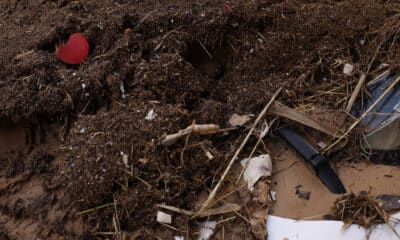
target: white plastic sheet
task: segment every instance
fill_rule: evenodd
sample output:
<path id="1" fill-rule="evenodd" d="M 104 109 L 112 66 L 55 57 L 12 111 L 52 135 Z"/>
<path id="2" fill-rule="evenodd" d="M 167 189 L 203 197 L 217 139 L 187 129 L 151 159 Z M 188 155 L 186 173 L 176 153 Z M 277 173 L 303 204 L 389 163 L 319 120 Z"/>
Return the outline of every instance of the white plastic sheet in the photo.
<path id="1" fill-rule="evenodd" d="M 367 239 L 368 230 L 357 225 L 351 225 L 347 230 L 342 230 L 343 222 L 339 221 L 329 221 L 325 220 L 315 221 L 301 221 L 285 218 L 274 216 L 268 216 L 267 222 L 268 240 L 322 240 L 363 240 Z M 371 231 L 369 238 L 369 240 L 398 240 L 400 233 L 400 224 L 396 224 L 400 218 L 400 213 L 397 213 L 391 216 L 390 225 L 384 224 L 375 226 Z"/>

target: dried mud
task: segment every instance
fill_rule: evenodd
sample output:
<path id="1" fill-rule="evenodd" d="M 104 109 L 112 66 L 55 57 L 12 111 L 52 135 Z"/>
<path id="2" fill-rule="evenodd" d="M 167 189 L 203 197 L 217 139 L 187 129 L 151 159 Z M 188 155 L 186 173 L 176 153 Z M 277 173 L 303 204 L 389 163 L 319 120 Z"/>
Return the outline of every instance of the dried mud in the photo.
<path id="1" fill-rule="evenodd" d="M 173 133 L 195 122 L 219 124 L 223 128 L 229 127 L 228 120 L 232 114 L 257 114 L 280 86 L 284 89 L 278 98 L 282 103 L 312 111 L 316 109 L 344 110 L 348 94 L 362 71 L 367 71 L 369 64 L 373 70 L 386 61 L 397 68 L 397 5 L 384 1 L 228 1 L 144 1 L 124 0 L 110 1 L 33 0 L 29 1 L 6 0 L 0 2 L 0 117 L 1 121 L 0 156 L 0 239 L 110 239 L 119 237 L 106 234 L 114 231 L 113 218 L 117 217 L 123 239 L 172 239 L 173 231 L 158 224 L 155 219 L 158 204 L 164 203 L 185 209 L 194 209 L 200 193 L 212 189 L 246 131 L 246 126 L 220 136 L 203 137 L 191 136 L 187 146 L 183 140 L 170 147 L 162 146 L 159 141 L 166 133 Z M 55 45 L 66 40 L 70 34 L 78 31 L 87 36 L 91 49 L 88 59 L 81 66 L 69 66 L 58 61 L 54 55 Z M 175 226 L 193 238 L 197 229 L 196 220 L 178 216 Z M 356 69 L 353 76 L 345 76 L 338 62 L 352 63 Z M 153 108 L 157 116 L 153 121 L 145 120 L 145 116 Z M 213 154 L 213 159 L 206 158 L 206 150 Z M 128 155 L 128 163 L 123 163 L 123 155 Z M 252 149 L 245 149 L 244 157 Z M 337 94 L 328 92 L 337 88 Z M 252 239 L 250 232 L 245 238 Z"/>

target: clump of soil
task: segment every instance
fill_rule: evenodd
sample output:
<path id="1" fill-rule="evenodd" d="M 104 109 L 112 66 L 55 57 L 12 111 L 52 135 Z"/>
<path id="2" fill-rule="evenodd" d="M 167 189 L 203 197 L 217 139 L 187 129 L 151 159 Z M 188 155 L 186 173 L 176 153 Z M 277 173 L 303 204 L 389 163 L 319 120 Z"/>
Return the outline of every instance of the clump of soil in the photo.
<path id="1" fill-rule="evenodd" d="M 0 2 L 0 66 L 0 118 L 22 131 L 23 141 L 19 141 L 20 148 L 1 157 L 0 181 L 8 182 L 0 199 L 0 218 L 9 222 L 0 230 L 9 236 L 52 237 L 62 236 L 71 239 L 102 237 L 101 233 L 114 231 L 113 218 L 118 220 L 122 232 L 144 238 L 155 239 L 161 226 L 155 221 L 156 204 L 162 203 L 193 210 L 199 193 L 212 189 L 240 140 L 245 127 L 222 135 L 207 137 L 190 136 L 187 146 L 183 140 L 170 147 L 162 146 L 159 141 L 163 135 L 189 126 L 193 122 L 219 124 L 222 128 L 229 127 L 227 121 L 232 114 L 257 114 L 277 89 L 283 87 L 279 100 L 286 105 L 310 111 L 316 108 L 340 111 L 346 104 L 348 96 L 362 71 L 375 68 L 386 61 L 397 67 L 394 53 L 398 45 L 395 5 L 386 2 L 366 1 L 229 1 L 174 2 L 112 1 L 38 1 L 22 1 L 10 0 Z M 65 65 L 57 60 L 54 54 L 54 45 L 67 40 L 72 32 L 81 32 L 88 38 L 91 48 L 88 59 L 80 66 Z M 196 221 L 182 218 L 177 219 L 184 230 L 197 231 Z M 352 76 L 342 74 L 344 62 L 353 64 L 356 70 Z M 11 221 L 19 218 L 23 225 L 36 222 L 28 228 L 13 228 Z M 158 114 L 154 120 L 145 120 L 145 116 L 152 109 Z M 46 126 L 50 123 L 58 128 L 50 132 Z M 215 158 L 209 160 L 205 151 L 211 152 Z M 35 191 L 29 191 L 29 182 L 35 186 Z M 17 200 L 22 197 L 30 196 L 28 200 Z M 78 212 L 93 209 L 83 215 Z"/>

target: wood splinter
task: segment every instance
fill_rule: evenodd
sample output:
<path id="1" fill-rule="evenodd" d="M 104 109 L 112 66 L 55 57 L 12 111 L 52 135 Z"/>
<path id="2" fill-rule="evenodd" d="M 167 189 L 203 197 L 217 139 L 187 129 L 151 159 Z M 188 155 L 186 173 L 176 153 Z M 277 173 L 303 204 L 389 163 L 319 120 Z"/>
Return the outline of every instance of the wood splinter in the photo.
<path id="1" fill-rule="evenodd" d="M 184 129 L 180 130 L 176 133 L 172 134 L 168 134 L 162 141 L 162 144 L 168 146 L 175 144 L 180 138 L 190 133 L 192 134 L 201 135 L 210 135 L 217 134 L 222 132 L 232 130 L 237 128 L 224 129 L 220 129 L 219 125 L 213 124 L 194 124 Z"/>

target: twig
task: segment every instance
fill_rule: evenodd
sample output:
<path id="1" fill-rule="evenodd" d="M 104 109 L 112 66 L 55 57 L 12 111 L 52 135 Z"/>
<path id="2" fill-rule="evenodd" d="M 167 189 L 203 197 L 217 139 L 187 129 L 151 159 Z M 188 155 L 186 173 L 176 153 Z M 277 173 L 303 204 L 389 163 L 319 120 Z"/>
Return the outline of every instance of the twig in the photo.
<path id="1" fill-rule="evenodd" d="M 215 200 L 214 202 L 209 205 L 209 207 L 212 207 L 221 201 L 222 201 L 226 198 L 237 192 L 239 192 L 239 190 L 245 187 L 247 187 L 247 184 L 243 184 L 239 186 L 233 190 Z"/>
<path id="2" fill-rule="evenodd" d="M 145 14 L 145 16 L 139 21 L 138 26 L 144 22 L 155 10 L 153 10 Z"/>
<path id="3" fill-rule="evenodd" d="M 208 217 L 210 216 L 223 214 L 233 212 L 239 211 L 241 208 L 241 206 L 236 204 L 228 204 L 230 205 L 226 205 L 212 209 L 206 210 L 197 217 Z M 196 215 L 197 213 L 193 211 L 190 211 L 182 209 L 172 206 L 165 205 L 163 204 L 159 204 L 158 207 L 161 208 L 174 212 L 190 216 Z"/>
<path id="4" fill-rule="evenodd" d="M 326 148 L 325 148 L 323 152 L 325 153 L 331 149 L 335 146 L 343 139 L 363 120 L 376 106 L 390 91 L 390 90 L 394 88 L 396 84 L 400 82 L 400 76 L 396 78 L 392 83 L 367 110 L 363 113 L 359 119 L 354 122 L 344 134 L 339 137 L 336 141 Z"/>
<path id="5" fill-rule="evenodd" d="M 221 186 L 227 175 L 241 151 L 244 147 L 252 134 L 254 132 L 255 128 L 260 121 L 264 116 L 269 108 L 272 104 L 283 88 L 281 87 L 274 93 L 270 100 L 264 108 L 260 113 L 255 121 L 252 126 L 247 135 L 240 146 L 235 153 L 229 163 L 222 176 L 219 181 L 210 194 L 208 198 L 201 208 L 195 216 L 200 214 L 206 209 L 213 199 Z"/>
<path id="6" fill-rule="evenodd" d="M 219 225 L 226 222 L 236 219 L 236 218 L 234 215 L 233 217 L 227 218 L 217 222 L 217 225 Z"/>
<path id="7" fill-rule="evenodd" d="M 158 51 L 167 37 L 173 33 L 177 33 L 175 34 L 179 33 L 177 30 L 177 29 L 173 30 L 172 30 L 163 36 L 159 44 L 157 44 L 157 45 L 154 49 L 154 51 Z"/>
<path id="8" fill-rule="evenodd" d="M 97 210 L 110 206 L 112 206 L 115 204 L 113 203 L 106 203 L 108 204 L 100 205 L 100 206 L 85 210 L 77 213 L 76 215 L 81 215 L 89 213 L 94 211 Z"/>
<path id="9" fill-rule="evenodd" d="M 165 226 L 166 227 L 178 232 L 182 232 L 184 231 L 180 230 L 179 229 L 172 226 L 168 224 L 164 223 L 160 223 L 160 224 Z"/>
<path id="10" fill-rule="evenodd" d="M 197 40 L 198 42 L 209 57 L 211 59 L 213 59 L 212 55 L 210 53 L 201 41 Z"/>
<path id="11" fill-rule="evenodd" d="M 180 158 L 181 165 L 184 166 L 184 153 L 188 145 L 190 136 L 193 130 L 195 124 L 195 120 L 194 120 L 188 131 L 185 141 L 185 144 L 183 150 L 181 151 Z"/>
<path id="12" fill-rule="evenodd" d="M 115 235 L 115 232 L 94 232 L 96 233 L 92 233 L 95 235 Z"/>
<path id="13" fill-rule="evenodd" d="M 113 223 L 117 237 L 118 240 L 121 240 L 122 239 L 120 227 L 119 219 L 118 215 L 117 206 L 115 198 L 115 196 L 113 196 L 114 202 L 114 208 L 115 214 L 113 218 Z"/>
<path id="14" fill-rule="evenodd" d="M 367 68 L 367 74 L 368 74 L 372 66 L 372 65 L 374 62 L 378 54 L 379 50 L 384 42 L 383 40 L 378 46 L 372 57 L 370 62 Z"/>
<path id="15" fill-rule="evenodd" d="M 151 188 L 151 185 L 143 179 L 138 176 L 135 175 L 134 177 L 138 180 L 144 184 L 149 188 Z"/>
<path id="16" fill-rule="evenodd" d="M 364 73 L 362 73 L 358 83 L 357 83 L 356 87 L 353 92 L 346 108 L 345 110 L 348 114 L 350 112 L 361 90 L 362 86 L 364 86 L 367 75 Z"/>

